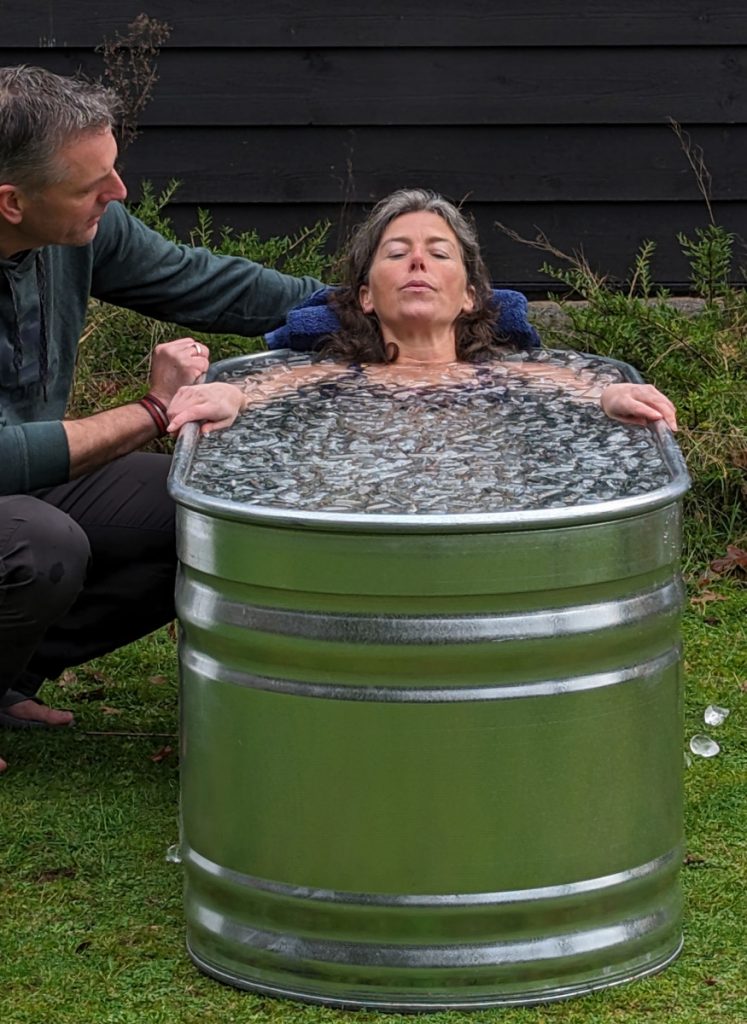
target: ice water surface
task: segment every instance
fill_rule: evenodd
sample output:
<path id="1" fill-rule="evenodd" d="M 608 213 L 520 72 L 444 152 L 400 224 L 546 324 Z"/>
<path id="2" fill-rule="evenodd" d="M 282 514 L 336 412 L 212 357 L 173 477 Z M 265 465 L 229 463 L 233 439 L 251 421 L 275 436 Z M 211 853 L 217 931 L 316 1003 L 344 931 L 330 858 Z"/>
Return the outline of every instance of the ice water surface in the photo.
<path id="1" fill-rule="evenodd" d="M 355 367 L 314 383 L 289 384 L 295 366 L 309 366 L 308 358 L 291 356 L 281 392 L 258 400 L 231 428 L 200 438 L 188 483 L 203 494 L 240 503 L 281 509 L 386 515 L 490 513 L 575 506 L 644 494 L 666 485 L 671 479 L 652 430 L 613 422 L 589 396 L 621 376 L 605 361 L 572 353 L 544 352 L 528 361 L 560 368 L 567 378 L 564 383 L 547 374 L 523 373 L 521 359 L 474 366 L 464 365 L 428 381 L 386 382 L 380 368 L 374 377 Z M 277 361 L 248 362 L 238 375 L 223 378 L 241 385 L 250 373 L 250 387 L 278 377 Z"/>

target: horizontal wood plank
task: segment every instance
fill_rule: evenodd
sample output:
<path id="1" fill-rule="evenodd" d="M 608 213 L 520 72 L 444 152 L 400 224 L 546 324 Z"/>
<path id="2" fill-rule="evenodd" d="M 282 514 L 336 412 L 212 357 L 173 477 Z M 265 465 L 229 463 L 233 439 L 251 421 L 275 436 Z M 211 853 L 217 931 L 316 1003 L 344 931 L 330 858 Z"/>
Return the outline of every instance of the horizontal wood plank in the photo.
<path id="1" fill-rule="evenodd" d="M 675 236 L 679 230 L 691 234 L 696 227 L 705 227 L 709 221 L 703 204 L 696 202 L 670 203 L 587 203 L 548 204 L 468 203 L 466 209 L 475 216 L 489 269 L 496 282 L 536 293 L 554 289 L 551 280 L 539 271 L 544 255 L 530 247 L 514 242 L 494 227 L 497 220 L 530 239 L 541 229 L 559 249 L 568 252 L 582 248 L 594 268 L 624 280 L 638 248 L 645 240 L 652 239 L 658 244 L 654 263 L 655 279 L 680 291 L 687 288 L 688 268 Z M 352 227 L 371 205 L 353 203 L 341 208 L 339 204 L 288 204 L 282 205 L 216 205 L 211 208 L 216 229 L 226 224 L 238 230 L 255 228 L 262 237 L 298 233 L 322 218 L 332 222 L 329 238 L 331 252 L 341 245 Z M 716 210 L 719 222 L 728 229 L 744 234 L 747 221 L 747 202 L 723 203 Z M 168 212 L 184 238 L 195 224 L 195 207 L 174 203 Z M 740 253 L 743 263 L 747 254 L 743 242 Z"/>
<path id="2" fill-rule="evenodd" d="M 357 6 L 348 0 L 279 0 L 259 5 L 240 0 L 151 0 L 121 0 L 117 3 L 91 5 L 87 0 L 8 0 L 0 5 L 3 19 L 3 47 L 57 46 L 91 47 L 125 32 L 128 24 L 142 11 L 173 26 L 169 45 L 198 48 L 209 46 L 225 47 L 452 46 L 487 46 L 648 45 L 724 45 L 746 38 L 745 12 L 742 0 L 714 4 L 704 0 L 634 0 L 622 6 L 614 0 L 597 0 L 570 8 L 566 0 L 538 0 L 534 3 L 473 0 L 467 4 L 429 0 L 380 0 L 373 4 Z"/>
<path id="3" fill-rule="evenodd" d="M 179 201 L 189 203 L 366 202 L 406 185 L 432 188 L 454 198 L 482 202 L 526 202 L 695 200 L 698 196 L 697 182 L 677 138 L 668 126 L 526 127 L 448 126 L 437 131 L 426 127 L 314 128 L 146 128 L 121 160 L 124 178 L 134 185 L 144 177 L 160 189 L 172 178 L 180 179 Z M 691 132 L 692 146 L 700 146 L 713 177 L 712 194 L 716 200 L 747 199 L 747 125 L 728 127 L 699 126 Z"/>
<path id="4" fill-rule="evenodd" d="M 680 121 L 722 124 L 747 121 L 747 47 L 661 49 L 645 48 L 606 50 L 598 48 L 516 49 L 282 50 L 168 51 L 160 61 L 158 82 L 141 122 L 147 125 L 375 125 L 660 123 L 670 116 Z M 71 73 L 79 67 L 90 74 L 101 73 L 101 59 L 83 50 L 17 51 L 19 62 L 36 62 L 62 73 Z"/>
<path id="5" fill-rule="evenodd" d="M 158 0 L 89 4 L 81 0 L 1 0 L 0 64 L 38 63 L 64 73 L 102 74 L 103 63 L 93 47 L 125 27 L 143 9 L 174 28 L 160 59 L 158 84 L 142 119 L 142 135 L 124 157 L 125 175 L 135 190 L 143 177 L 160 187 L 175 175 L 184 182 L 171 209 L 183 227 L 199 205 L 212 209 L 216 222 L 258 227 L 262 233 L 297 231 L 323 215 L 334 220 L 332 246 L 337 246 L 366 204 L 402 184 L 424 185 L 466 201 L 476 215 L 495 277 L 536 291 L 547 285 L 537 269 L 542 256 L 505 238 L 492 227 L 497 218 L 528 235 L 539 225 L 562 249 L 583 246 L 594 264 L 621 277 L 641 240 L 650 236 L 660 244 L 654 273 L 667 284 L 683 287 L 688 272 L 674 235 L 706 220 L 694 177 L 666 121 L 671 116 L 688 128 L 712 172 L 717 219 L 744 237 L 747 232 L 747 28 L 743 0 L 712 5 L 703 0 L 632 0 L 620 9 L 619 0 L 592 0 L 570 11 L 565 0 L 449 2 L 414 0 L 406 6 L 388 0 L 366 7 L 339 0 L 281 0 L 261 7 L 241 0 Z"/>

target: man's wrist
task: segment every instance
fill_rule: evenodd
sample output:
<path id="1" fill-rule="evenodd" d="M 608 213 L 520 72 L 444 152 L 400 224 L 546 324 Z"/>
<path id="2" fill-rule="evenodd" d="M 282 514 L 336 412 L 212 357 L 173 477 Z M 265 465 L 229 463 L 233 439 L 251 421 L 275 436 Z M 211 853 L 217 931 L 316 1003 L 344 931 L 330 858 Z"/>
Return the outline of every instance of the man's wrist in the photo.
<path id="1" fill-rule="evenodd" d="M 141 398 L 138 402 L 149 414 L 158 432 L 157 436 L 161 437 L 167 434 L 169 420 L 167 413 L 167 409 L 163 402 L 156 396 L 149 392 L 149 393 Z"/>

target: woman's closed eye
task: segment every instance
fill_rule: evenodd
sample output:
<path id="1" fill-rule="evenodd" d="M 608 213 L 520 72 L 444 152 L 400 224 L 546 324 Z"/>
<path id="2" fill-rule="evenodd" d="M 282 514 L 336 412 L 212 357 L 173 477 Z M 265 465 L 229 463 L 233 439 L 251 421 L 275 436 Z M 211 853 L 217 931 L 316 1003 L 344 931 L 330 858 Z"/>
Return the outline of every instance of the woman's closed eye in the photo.
<path id="1" fill-rule="evenodd" d="M 438 249 L 436 250 L 430 250 L 429 255 L 434 258 L 441 260 L 446 260 L 454 258 L 451 253 L 445 250 Z M 412 254 L 407 250 L 391 250 L 386 254 L 386 258 L 395 260 L 405 258 Z"/>

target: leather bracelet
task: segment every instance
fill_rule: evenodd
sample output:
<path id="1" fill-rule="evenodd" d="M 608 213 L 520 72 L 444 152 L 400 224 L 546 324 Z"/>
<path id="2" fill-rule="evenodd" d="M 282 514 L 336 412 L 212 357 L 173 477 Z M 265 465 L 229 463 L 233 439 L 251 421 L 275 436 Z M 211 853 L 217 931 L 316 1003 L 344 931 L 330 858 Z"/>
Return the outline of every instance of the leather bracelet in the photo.
<path id="1" fill-rule="evenodd" d="M 144 397 L 150 402 L 154 404 L 160 411 L 165 419 L 168 419 L 167 414 L 167 407 L 164 402 L 152 393 L 148 392 Z"/>
<path id="2" fill-rule="evenodd" d="M 153 395 L 149 394 L 137 401 L 149 414 L 157 429 L 159 438 L 167 433 L 168 424 L 168 420 L 166 408 L 162 402 Z"/>

